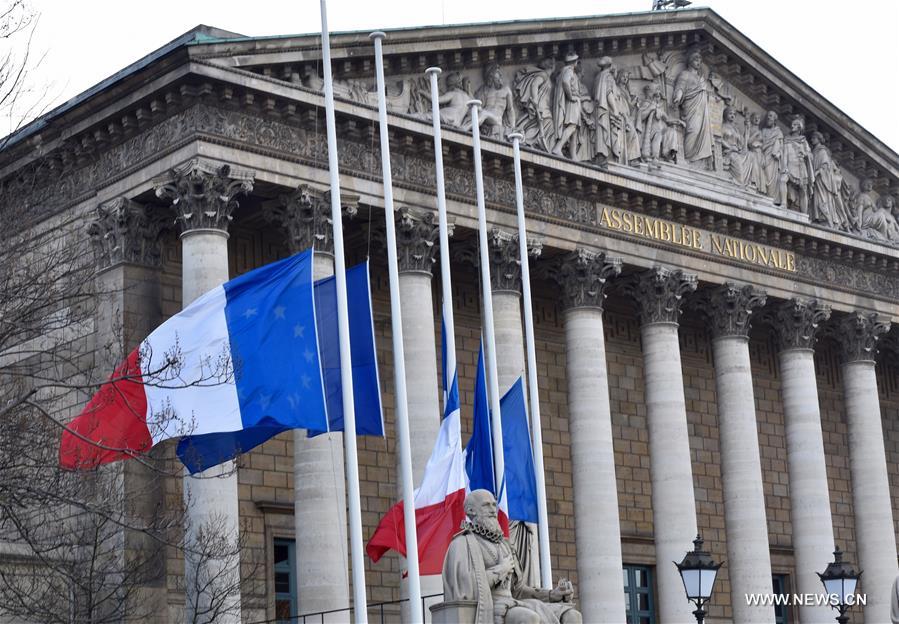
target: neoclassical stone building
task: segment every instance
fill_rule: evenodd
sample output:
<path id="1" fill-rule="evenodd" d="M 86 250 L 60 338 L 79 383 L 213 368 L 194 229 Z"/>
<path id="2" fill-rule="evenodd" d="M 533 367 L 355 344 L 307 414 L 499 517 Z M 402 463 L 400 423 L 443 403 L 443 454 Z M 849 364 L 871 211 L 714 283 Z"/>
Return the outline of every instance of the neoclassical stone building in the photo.
<path id="1" fill-rule="evenodd" d="M 553 574 L 572 578 L 587 622 L 687 622 L 693 617 L 674 567 L 700 531 L 715 559 L 726 560 L 711 606 L 712 622 L 826 622 L 833 618 L 828 607 L 750 607 L 746 594 L 815 592 L 836 543 L 863 570 L 867 607 L 853 611 L 854 622 L 884 623 L 897 564 L 895 519 L 899 511 L 899 338 L 889 322 L 899 320 L 899 157 L 708 8 L 574 19 L 411 29 L 389 32 L 385 44 L 407 374 L 414 471 L 419 480 L 439 427 L 439 297 L 433 144 L 426 67 L 439 66 L 448 209 L 455 229 L 451 243 L 462 405 L 471 404 L 480 322 L 477 270 L 468 260 L 476 226 L 470 128 L 465 101 L 480 97 L 486 198 L 491 225 L 493 291 L 501 392 L 524 371 L 511 146 L 505 137 L 514 129 L 523 133 L 524 198 L 534 255 L 536 336 Z M 235 275 L 315 243 L 320 276 L 332 272 L 319 35 L 249 38 L 201 25 L 21 130 L 0 156 L 2 203 L 24 206 L 48 227 L 66 227 L 97 240 L 99 278 L 124 289 L 117 319 L 134 342 L 201 292 Z M 238 517 L 249 534 L 242 564 L 256 572 L 241 588 L 244 621 L 349 607 L 342 440 L 284 434 L 242 457 L 237 472 L 198 497 L 202 514 L 224 511 Z M 370 256 L 388 437 L 358 439 L 365 538 L 398 497 L 385 257 L 373 53 L 367 32 L 333 36 L 336 108 L 349 265 Z M 401 560 L 390 556 L 365 570 L 370 603 L 401 598 Z M 161 621 L 176 621 L 185 601 L 172 580 L 183 573 L 183 562 L 173 555 L 155 589 Z M 180 501 L 180 479 L 165 483 L 167 501 Z M 439 581 L 425 580 L 423 594 L 439 592 Z"/>

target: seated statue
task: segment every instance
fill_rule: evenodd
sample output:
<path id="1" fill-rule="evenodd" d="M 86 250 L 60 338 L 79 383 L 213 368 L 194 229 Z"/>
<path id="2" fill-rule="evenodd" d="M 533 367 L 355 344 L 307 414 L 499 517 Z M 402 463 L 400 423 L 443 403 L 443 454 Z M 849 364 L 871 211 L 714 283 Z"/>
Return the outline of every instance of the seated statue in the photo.
<path id="1" fill-rule="evenodd" d="M 467 518 L 462 525 L 462 530 L 453 537 L 446 555 L 442 572 L 444 599 L 447 603 L 459 601 L 475 601 L 477 605 L 474 621 L 478 624 L 581 624 L 582 618 L 571 601 L 574 589 L 569 581 L 563 578 L 553 590 L 532 588 L 524 583 L 524 575 L 512 548 L 503 535 L 497 517 L 497 506 L 494 496 L 487 490 L 475 490 L 466 497 L 464 505 Z"/>

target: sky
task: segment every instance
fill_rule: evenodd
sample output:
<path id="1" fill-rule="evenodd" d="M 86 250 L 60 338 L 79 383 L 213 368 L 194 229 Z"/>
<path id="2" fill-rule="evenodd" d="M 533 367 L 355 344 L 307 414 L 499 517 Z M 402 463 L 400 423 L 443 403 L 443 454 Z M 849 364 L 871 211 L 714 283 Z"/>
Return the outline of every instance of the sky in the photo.
<path id="1" fill-rule="evenodd" d="M 894 0 L 802 0 L 695 0 L 694 6 L 709 6 L 792 72 L 894 150 L 899 152 L 899 3 Z M 107 0 L 29 0 L 39 15 L 32 46 L 43 59 L 30 77 L 49 108 L 65 101 L 201 23 L 252 36 L 315 32 L 320 30 L 318 0 L 252 0 L 153 0 L 147 4 Z M 329 0 L 328 8 L 330 30 L 374 30 L 415 26 L 499 21 L 645 11 L 652 7 L 650 0 L 374 0 Z"/>

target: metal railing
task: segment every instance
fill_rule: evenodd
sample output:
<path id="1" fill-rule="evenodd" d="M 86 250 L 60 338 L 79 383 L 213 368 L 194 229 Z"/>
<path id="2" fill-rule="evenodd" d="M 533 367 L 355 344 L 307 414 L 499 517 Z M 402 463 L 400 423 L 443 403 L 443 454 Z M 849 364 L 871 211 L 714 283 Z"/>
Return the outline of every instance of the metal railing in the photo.
<path id="1" fill-rule="evenodd" d="M 250 624 L 328 624 L 340 622 L 350 622 L 353 610 L 351 606 L 343 609 L 336 609 L 288 617 L 262 620 Z M 369 603 L 367 608 L 370 624 L 389 624 L 385 617 L 395 617 L 396 619 L 390 621 L 399 621 L 403 603 L 409 603 L 409 598 L 377 603 Z M 429 606 L 442 601 L 443 593 L 422 596 L 421 600 L 422 606 L 422 612 L 426 614 Z M 346 618 L 341 618 L 339 614 L 344 614 Z"/>

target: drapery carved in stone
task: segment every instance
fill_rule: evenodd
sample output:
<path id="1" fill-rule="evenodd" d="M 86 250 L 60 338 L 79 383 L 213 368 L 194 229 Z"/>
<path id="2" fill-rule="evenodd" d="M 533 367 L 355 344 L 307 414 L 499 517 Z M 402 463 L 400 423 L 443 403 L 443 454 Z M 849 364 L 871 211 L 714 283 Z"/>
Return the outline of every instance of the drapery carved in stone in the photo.
<path id="1" fill-rule="evenodd" d="M 855 311 L 841 318 L 837 327 L 836 336 L 841 348 L 842 359 L 845 363 L 860 361 L 874 361 L 877 352 L 876 346 L 878 339 L 890 329 L 890 320 L 882 320 L 877 313 Z"/>
<path id="2" fill-rule="evenodd" d="M 572 252 L 556 258 L 546 266 L 545 275 L 562 287 L 563 308 L 592 307 L 602 309 L 608 280 L 620 274 L 621 268 L 621 259 L 616 257 L 608 257 L 604 251 L 594 252 L 580 247 Z"/>
<path id="3" fill-rule="evenodd" d="M 519 242 L 518 234 L 493 227 L 488 233 L 488 245 L 490 268 L 491 286 L 492 292 L 500 292 L 505 291 L 521 293 L 521 268 Z M 479 256 L 478 241 L 476 237 L 469 240 L 468 244 L 461 246 L 455 256 L 459 259 L 469 263 L 476 267 L 479 265 Z M 528 239 L 527 244 L 529 256 L 536 258 L 542 253 L 542 241 L 534 239 Z"/>
<path id="4" fill-rule="evenodd" d="M 819 324 L 829 319 L 831 312 L 831 307 L 813 299 L 792 298 L 775 306 L 764 316 L 773 328 L 778 340 L 778 347 L 781 351 L 800 348 L 805 349 L 812 349 L 816 341 L 816 335 Z"/>
<path id="5" fill-rule="evenodd" d="M 281 194 L 277 200 L 263 204 L 263 216 L 269 223 L 274 222 L 285 231 L 289 250 L 294 254 L 314 246 L 316 252 L 333 254 L 333 221 L 331 217 L 331 191 L 321 191 L 305 184 L 301 184 L 289 193 Z M 353 218 L 358 212 L 358 196 L 341 193 L 341 202 L 343 217 Z"/>
<path id="6" fill-rule="evenodd" d="M 751 326 L 751 317 L 755 308 L 759 308 L 765 304 L 767 296 L 765 292 L 750 285 L 741 285 L 727 281 L 724 285 L 712 289 L 707 293 L 700 308 L 706 312 L 712 322 L 712 332 L 714 338 L 734 336 L 747 337 Z"/>
<path id="7" fill-rule="evenodd" d="M 630 277 L 623 285 L 623 289 L 636 300 L 641 325 L 654 323 L 678 323 L 680 314 L 683 296 L 696 290 L 698 283 L 697 276 L 678 270 L 657 266 Z"/>
<path id="8" fill-rule="evenodd" d="M 159 240 L 162 218 L 158 213 L 152 213 L 144 206 L 128 198 L 120 197 L 97 206 L 93 220 L 89 224 L 87 230 L 93 245 L 98 268 L 103 269 L 121 263 L 128 263 L 151 267 L 161 266 L 161 254 Z"/>
<path id="9" fill-rule="evenodd" d="M 255 173 L 248 170 L 233 168 L 227 164 L 220 165 L 199 159 L 194 159 L 172 170 L 156 182 L 156 196 L 171 201 L 176 213 L 176 221 L 184 232 L 196 229 L 217 229 L 227 231 L 234 211 L 238 205 L 237 196 L 252 192 Z"/>

